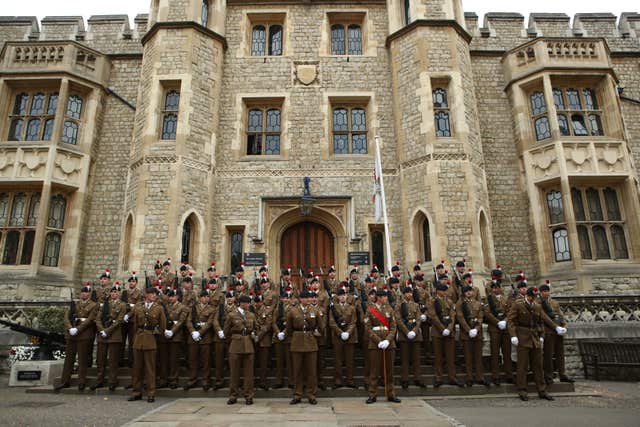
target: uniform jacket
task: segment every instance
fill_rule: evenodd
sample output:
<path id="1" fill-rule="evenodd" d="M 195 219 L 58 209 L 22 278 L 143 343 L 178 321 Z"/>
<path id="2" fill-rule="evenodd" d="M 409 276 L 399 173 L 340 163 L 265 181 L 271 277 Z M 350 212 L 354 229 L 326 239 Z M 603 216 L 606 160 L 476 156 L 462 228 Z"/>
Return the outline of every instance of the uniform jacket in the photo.
<path id="1" fill-rule="evenodd" d="M 273 316 L 274 312 L 273 307 L 268 306 L 263 304 L 262 306 L 258 308 L 256 314 L 257 330 L 257 334 L 259 338 L 258 345 L 261 347 L 271 347 L 272 343 L 272 338 Z"/>
<path id="2" fill-rule="evenodd" d="M 96 317 L 96 324 L 99 342 L 114 343 L 122 343 L 122 326 L 124 322 L 124 316 L 127 312 L 128 306 L 119 299 L 115 300 L 111 299 L 108 302 L 104 303 Z M 103 315 L 107 305 L 109 308 L 109 312 L 106 325 L 103 321 Z M 104 330 L 107 334 L 107 338 L 103 338 L 99 333 Z"/>
<path id="3" fill-rule="evenodd" d="M 404 299 L 398 301 L 395 308 L 395 313 L 398 332 L 398 336 L 397 341 L 402 342 L 406 341 L 411 342 L 422 342 L 422 337 L 421 322 L 420 318 L 421 314 L 418 304 L 412 300 L 408 301 Z M 417 335 L 412 341 L 407 338 L 408 331 L 412 331 Z M 406 307 L 406 319 L 403 315 L 404 310 L 403 306 Z"/>
<path id="4" fill-rule="evenodd" d="M 556 326 L 553 322 L 544 312 L 540 304 L 535 301 L 530 304 L 526 301 L 526 298 L 522 298 L 514 303 L 511 307 L 508 316 L 507 325 L 510 336 L 518 338 L 518 346 L 526 348 L 541 348 L 542 344 L 539 339 L 544 333 L 544 323 L 554 330 Z"/>
<path id="5" fill-rule="evenodd" d="M 135 305 L 143 300 L 143 298 L 142 291 L 136 287 L 136 288 L 132 289 L 128 288 L 124 290 L 123 291 L 123 295 L 126 291 L 127 298 L 127 302 L 128 306 L 127 311 L 129 312 L 133 309 Z"/>
<path id="6" fill-rule="evenodd" d="M 277 338 L 277 334 L 280 332 L 285 332 L 285 338 L 282 343 L 286 344 L 290 344 L 291 340 L 291 334 L 286 332 L 288 321 L 288 312 L 298 305 L 294 301 L 286 304 L 280 301 L 273 314 L 272 330 L 273 332 L 273 343 L 276 343 L 282 342 Z M 280 317 L 280 312 L 282 312 L 282 317 Z"/>
<path id="7" fill-rule="evenodd" d="M 330 333 L 337 337 L 342 341 L 340 337 L 342 332 L 349 332 L 349 338 L 345 343 L 353 344 L 357 343 L 358 339 L 357 332 L 357 314 L 354 306 L 346 302 L 343 304 L 339 302 L 333 304 L 333 308 L 329 308 L 328 319 L 329 317 L 329 327 Z M 341 324 L 337 324 L 339 320 Z M 338 320 L 335 319 L 337 315 Z"/>
<path id="8" fill-rule="evenodd" d="M 254 345 L 252 338 L 252 334 L 256 334 L 257 328 L 256 315 L 247 309 L 242 314 L 239 307 L 230 312 L 225 320 L 224 327 L 224 335 L 230 339 L 229 350 L 229 354 L 250 354 L 255 352 Z"/>
<path id="9" fill-rule="evenodd" d="M 317 307 L 297 305 L 288 310 L 287 314 L 286 335 L 291 336 L 291 343 L 290 352 L 311 352 L 318 351 L 318 343 L 315 334 L 322 333 L 321 315 Z"/>
<path id="10" fill-rule="evenodd" d="M 431 320 L 431 336 L 442 337 L 442 332 L 445 328 L 451 331 L 449 337 L 453 338 L 454 327 L 456 319 L 456 310 L 455 305 L 447 296 L 441 297 L 436 296 L 436 297 L 430 299 L 427 308 L 429 316 Z"/>
<path id="11" fill-rule="evenodd" d="M 506 321 L 511 303 L 511 298 L 505 295 L 498 295 L 488 294 L 487 298 L 487 302 L 484 308 L 485 313 L 484 317 L 488 325 L 488 331 L 491 333 L 508 332 L 507 330 L 501 331 L 497 326 L 497 322 L 504 320 Z"/>
<path id="12" fill-rule="evenodd" d="M 540 297 L 540 303 L 544 312 L 556 325 L 564 327 L 567 323 L 565 319 L 559 304 L 556 300 L 550 297 L 546 300 Z M 545 322 L 545 333 L 550 334 L 556 334 L 555 328 L 550 328 Z"/>
<path id="13" fill-rule="evenodd" d="M 389 345 L 388 349 L 395 349 L 395 339 L 397 328 L 394 311 L 390 305 L 386 304 L 370 304 L 367 310 L 364 314 L 364 329 L 368 339 L 368 349 L 377 349 L 379 341 L 387 340 L 389 341 Z M 369 307 L 375 307 L 387 320 L 389 324 L 388 328 L 370 311 Z"/>
<path id="14" fill-rule="evenodd" d="M 204 345 L 213 343 L 214 327 L 213 323 L 215 314 L 214 307 L 209 304 L 204 305 L 199 302 L 196 305 L 188 309 L 188 315 L 186 325 L 189 335 L 187 340 L 189 344 L 200 344 Z M 190 334 L 197 330 L 200 334 L 201 339 L 197 342 L 194 341 Z"/>
<path id="15" fill-rule="evenodd" d="M 156 341 L 156 335 L 163 333 L 166 328 L 166 319 L 164 311 L 161 305 L 156 301 L 147 309 L 144 302 L 134 306 L 133 317 L 134 328 L 136 332 L 133 347 L 136 350 L 154 350 L 157 348 Z"/>
<path id="16" fill-rule="evenodd" d="M 474 340 L 482 340 L 484 310 L 481 302 L 477 300 L 472 296 L 470 299 L 466 298 L 463 298 L 458 301 L 456 309 L 457 320 L 460 326 L 460 339 L 464 341 L 472 340 L 467 333 L 473 328 L 479 332 Z"/>
<path id="17" fill-rule="evenodd" d="M 184 332 L 189 314 L 189 309 L 183 304 L 177 301 L 172 305 L 169 301 L 166 306 L 169 317 L 167 320 L 167 329 L 171 330 L 173 334 L 172 338 L 168 341 L 177 342 L 184 342 L 185 336 Z"/>
<path id="18" fill-rule="evenodd" d="M 95 333 L 95 319 L 97 315 L 99 306 L 98 304 L 90 299 L 84 301 L 80 300 L 75 302 L 75 313 L 76 311 L 75 323 L 69 317 L 69 309 L 67 308 L 64 318 L 65 332 L 65 338 L 79 341 L 91 339 Z M 77 328 L 78 332 L 76 336 L 70 336 L 68 330 L 73 327 Z"/>

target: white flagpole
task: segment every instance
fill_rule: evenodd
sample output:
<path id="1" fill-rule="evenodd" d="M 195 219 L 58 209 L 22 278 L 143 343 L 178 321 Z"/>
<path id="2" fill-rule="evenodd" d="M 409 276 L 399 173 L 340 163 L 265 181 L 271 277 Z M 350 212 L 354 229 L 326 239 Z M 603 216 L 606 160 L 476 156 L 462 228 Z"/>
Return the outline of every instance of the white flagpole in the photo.
<path id="1" fill-rule="evenodd" d="M 384 188 L 384 184 L 381 161 L 380 151 L 379 136 L 375 136 L 375 150 L 376 148 L 375 163 L 376 171 L 379 175 L 382 204 L 383 216 L 385 235 L 386 257 L 387 271 L 388 276 L 390 271 L 390 266 L 392 262 L 390 240 L 390 236 L 387 212 L 385 191 Z"/>

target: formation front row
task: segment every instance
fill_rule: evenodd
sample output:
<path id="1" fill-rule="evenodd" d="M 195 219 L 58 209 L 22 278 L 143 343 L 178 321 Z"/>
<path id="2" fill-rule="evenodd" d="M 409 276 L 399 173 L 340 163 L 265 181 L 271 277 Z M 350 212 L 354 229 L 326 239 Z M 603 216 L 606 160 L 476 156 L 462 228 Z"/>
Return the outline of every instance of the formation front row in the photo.
<path id="1" fill-rule="evenodd" d="M 103 387 L 106 377 L 111 392 L 118 386 L 117 372 L 121 353 L 127 341 L 133 363 L 131 401 L 141 400 L 145 384 L 147 401 L 154 402 L 157 387 L 177 388 L 181 353 L 188 355 L 189 378 L 185 390 L 201 385 L 206 390 L 223 387 L 226 355 L 229 371 L 229 404 L 235 404 L 241 396 L 249 406 L 254 400 L 254 369 L 259 377 L 259 386 L 268 391 L 266 376 L 272 347 L 275 352 L 277 389 L 285 386 L 285 376 L 293 390 L 292 404 L 300 403 L 304 396 L 312 405 L 317 403 L 317 388 L 325 388 L 322 382 L 324 365 L 318 353 L 331 345 L 335 355 L 334 387 L 357 387 L 353 378 L 355 348 L 360 345 L 365 355 L 364 377 L 368 395 L 367 404 L 376 402 L 380 384 L 388 401 L 401 402 L 395 394 L 393 369 L 396 349 L 400 349 L 402 389 L 407 389 L 411 366 L 415 386 L 426 387 L 421 378 L 420 357 L 431 345 L 434 357 L 434 388 L 443 385 L 445 376 L 449 383 L 463 387 L 476 383 L 491 386 L 484 374 L 482 355 L 483 323 L 487 323 L 490 336 L 492 383 L 500 385 L 500 358 L 506 380 L 512 383 L 511 346 L 517 346 L 517 389 L 521 400 L 527 400 L 527 371 L 531 365 L 539 397 L 554 400 L 545 390 L 553 375 L 553 368 L 543 369 L 543 341 L 546 361 L 548 350 L 562 367 L 564 355 L 558 361 L 557 352 L 566 329 L 557 303 L 549 298 L 549 285 L 541 287 L 542 297 L 536 288 L 528 288 L 520 282 L 518 295 L 504 295 L 499 280 L 493 280 L 486 301 L 481 301 L 471 280 L 461 286 L 456 303 L 451 296 L 450 284 L 437 281 L 433 296 L 415 280 L 396 292 L 398 279 L 391 277 L 391 289 L 377 288 L 369 280 L 361 291 L 363 298 L 347 281 L 339 283 L 334 293 L 320 291 L 317 277 L 303 290 L 294 293 L 291 286 L 274 293 L 266 278 L 264 291 L 249 297 L 241 280 L 226 294 L 213 283 L 187 303 L 173 288 L 161 293 L 155 286 L 139 291 L 131 279 L 124 299 L 119 285 L 114 285 L 102 301 L 93 301 L 90 285 L 81 289 L 80 300 L 71 305 L 65 316 L 67 347 L 63 375 L 55 390 L 68 387 L 77 355 L 79 390 L 84 390 L 95 336 L 97 342 L 97 379 L 91 390 Z M 467 382 L 457 381 L 455 369 L 456 334 L 463 344 Z M 188 277 L 183 279 L 183 292 L 190 292 Z M 571 381 L 561 367 L 561 380 Z M 210 378 L 215 363 L 215 384 Z M 130 299 L 137 294 L 140 301 Z"/>

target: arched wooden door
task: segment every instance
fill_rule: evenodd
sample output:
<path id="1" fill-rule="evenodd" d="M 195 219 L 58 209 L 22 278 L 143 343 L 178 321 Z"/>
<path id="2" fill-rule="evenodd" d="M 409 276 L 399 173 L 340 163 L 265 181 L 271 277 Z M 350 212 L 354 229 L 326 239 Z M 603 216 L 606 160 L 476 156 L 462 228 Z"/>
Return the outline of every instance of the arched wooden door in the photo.
<path id="1" fill-rule="evenodd" d="M 334 238 L 331 232 L 327 228 L 320 224 L 312 222 L 302 222 L 292 226 L 285 231 L 282 236 L 280 249 L 281 257 L 281 267 L 285 268 L 292 267 L 292 277 L 295 282 L 300 284 L 300 271 L 306 272 L 311 269 L 317 276 L 322 276 L 321 271 L 326 275 L 330 266 L 334 265 Z"/>

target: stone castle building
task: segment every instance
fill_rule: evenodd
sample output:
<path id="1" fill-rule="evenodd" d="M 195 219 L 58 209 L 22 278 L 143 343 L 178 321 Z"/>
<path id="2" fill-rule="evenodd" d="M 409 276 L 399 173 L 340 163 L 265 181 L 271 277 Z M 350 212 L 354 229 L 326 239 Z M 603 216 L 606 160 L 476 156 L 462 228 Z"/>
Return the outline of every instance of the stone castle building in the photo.
<path id="1" fill-rule="evenodd" d="M 81 17 L 0 17 L 0 294 L 2 299 L 60 298 L 69 295 L 69 288 L 109 267 L 117 278 L 151 269 L 155 259 L 187 260 L 199 274 L 215 259 L 219 273 L 226 274 L 247 253 L 263 253 L 272 270 L 287 266 L 318 271 L 335 264 L 340 278 L 348 274 L 350 252 L 369 252 L 371 262 L 388 267 L 398 259 L 409 269 L 418 259 L 427 271 L 442 258 L 449 264 L 463 257 L 481 278 L 499 261 L 510 275 L 522 268 L 535 284 L 550 278 L 561 294 L 640 292 L 640 205 L 638 176 L 640 160 L 640 14 L 576 14 L 573 20 L 562 14 L 532 14 L 527 24 L 519 13 L 490 13 L 481 24 L 476 14 L 463 12 L 461 0 L 256 1 L 252 0 L 152 0 L 149 13 L 137 16 L 131 29 L 127 15 L 92 16 L 86 25 Z M 393 260 L 383 256 L 384 227 L 374 216 L 373 175 L 376 136 L 380 139 Z M 311 178 L 306 197 L 304 177 Z"/>

